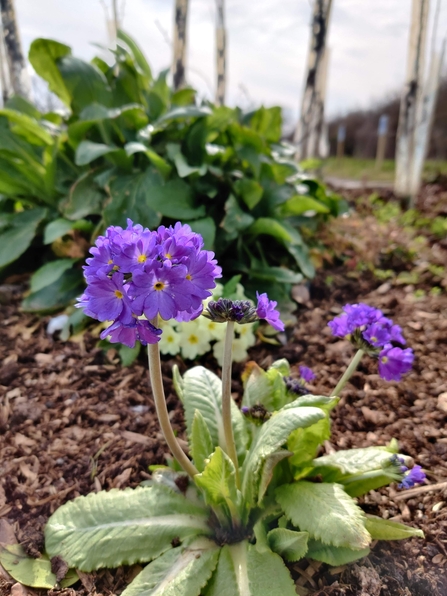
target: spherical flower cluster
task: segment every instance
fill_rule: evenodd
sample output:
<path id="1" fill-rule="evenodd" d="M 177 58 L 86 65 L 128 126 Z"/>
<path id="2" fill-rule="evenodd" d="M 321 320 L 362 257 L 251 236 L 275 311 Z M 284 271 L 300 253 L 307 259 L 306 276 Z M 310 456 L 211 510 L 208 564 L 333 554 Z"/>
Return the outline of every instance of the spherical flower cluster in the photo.
<path id="1" fill-rule="evenodd" d="M 379 373 L 382 378 L 388 381 L 394 380 L 399 381 L 403 375 L 411 369 L 414 358 L 413 350 L 409 348 L 405 349 L 395 346 L 394 343 L 406 345 L 401 328 L 383 314 L 381 310 L 365 304 L 345 305 L 342 315 L 327 323 L 335 336 L 344 338 L 348 337 L 358 349 L 362 349 L 371 355 L 378 356 L 379 364 Z"/>
<path id="2" fill-rule="evenodd" d="M 84 269 L 87 286 L 85 293 L 80 297 L 76 306 L 84 309 L 86 314 L 101 321 L 114 321 L 101 335 L 102 339 L 110 335 L 111 342 L 120 342 L 130 347 L 134 346 L 137 340 L 144 345 L 158 342 L 162 331 L 149 321 L 157 321 L 159 315 L 165 320 L 189 321 L 199 316 L 203 309 L 202 301 L 211 295 L 211 289 L 216 286 L 214 279 L 221 276 L 221 269 L 214 258 L 214 253 L 204 250 L 202 237 L 192 231 L 190 227 L 179 222 L 172 227 L 160 226 L 157 231 L 151 231 L 128 220 L 127 228 L 112 226 L 107 229 L 105 235 L 98 238 Z"/>

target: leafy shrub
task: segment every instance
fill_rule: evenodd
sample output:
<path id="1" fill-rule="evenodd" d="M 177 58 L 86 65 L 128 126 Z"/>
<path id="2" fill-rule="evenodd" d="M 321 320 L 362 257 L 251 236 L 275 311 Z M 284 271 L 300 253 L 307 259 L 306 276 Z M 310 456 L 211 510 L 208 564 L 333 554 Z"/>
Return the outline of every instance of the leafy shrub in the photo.
<path id="1" fill-rule="evenodd" d="M 281 113 L 279 108 L 262 108 L 248 113 L 207 103 L 196 105 L 195 91 L 189 87 L 173 93 L 167 82 L 167 70 L 155 78 L 140 49 L 126 33 L 120 31 L 113 65 L 95 57 L 90 64 L 73 56 L 69 47 L 53 40 L 37 39 L 31 45 L 29 59 L 35 70 L 66 106 L 66 113 L 42 113 L 22 99 L 14 98 L 0 114 L 0 191 L 3 195 L 0 220 L 0 268 L 16 261 L 31 245 L 53 248 L 44 252 L 45 268 L 37 273 L 38 282 L 33 282 L 32 293 L 24 302 L 25 309 L 57 308 L 78 292 L 81 282 L 78 265 L 93 239 L 108 225 L 125 225 L 127 217 L 151 228 L 180 218 L 203 236 L 206 247 L 215 251 L 229 277 L 241 273 L 243 286 L 251 296 L 259 280 L 278 299 L 287 299 L 290 285 L 314 274 L 306 242 L 320 220 L 338 214 L 345 204 L 336 196 L 329 194 L 322 184 L 305 176 L 291 159 L 291 149 L 281 141 Z M 63 263 L 53 261 L 54 255 L 64 258 Z"/>

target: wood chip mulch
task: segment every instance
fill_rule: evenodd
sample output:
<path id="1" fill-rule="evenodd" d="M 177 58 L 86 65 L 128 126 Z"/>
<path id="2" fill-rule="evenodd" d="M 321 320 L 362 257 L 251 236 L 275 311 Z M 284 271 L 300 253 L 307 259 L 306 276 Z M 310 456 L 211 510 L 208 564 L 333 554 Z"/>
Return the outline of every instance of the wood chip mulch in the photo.
<path id="1" fill-rule="evenodd" d="M 415 538 L 399 542 L 378 543 L 366 559 L 339 569 L 304 561 L 291 567 L 299 594 L 313 596 L 447 596 L 447 293 L 417 299 L 402 286 L 385 287 L 369 275 L 351 277 L 344 266 L 332 268 L 330 285 L 326 280 L 327 272 L 320 274 L 310 288 L 310 296 L 299 306 L 297 324 L 287 332 L 287 342 L 282 346 L 258 345 L 250 351 L 250 357 L 266 368 L 276 358 L 287 357 L 295 371 L 300 363 L 311 367 L 317 376 L 312 392 L 328 395 L 353 354 L 350 343 L 332 337 L 326 322 L 338 314 L 344 303 L 362 301 L 380 308 L 402 327 L 408 344 L 416 353 L 414 369 L 399 383 L 386 383 L 377 375 L 377 363 L 365 357 L 343 393 L 341 401 L 333 413 L 333 436 L 326 450 L 383 445 L 396 437 L 402 452 L 411 456 L 428 473 L 426 485 L 402 492 L 395 485 L 371 493 L 359 501 L 367 512 L 422 528 L 425 540 Z M 157 424 L 144 360 L 122 369 L 114 349 L 106 353 L 96 347 L 96 339 L 86 333 L 83 341 L 65 343 L 46 334 L 48 319 L 19 312 L 24 285 L 13 278 L 0 287 L 0 543 L 17 539 L 31 556 L 37 556 L 43 547 L 42 527 L 56 508 L 71 498 L 104 489 L 134 487 L 149 477 L 148 465 L 164 462 L 167 451 Z M 140 569 L 136 566 L 82 575 L 75 587 L 62 591 L 68 596 L 84 596 L 88 594 L 119 594 Z M 171 374 L 174 358 L 162 363 L 170 418 L 181 440 L 185 440 L 182 409 L 172 387 Z M 30 590 L 12 582 L 0 572 L 0 595 L 24 596 L 45 591 Z M 241 392 L 240 375 L 243 365 L 234 366 L 233 389 L 236 398 Z M 218 370 L 214 359 L 207 357 L 206 365 Z M 181 371 L 186 367 L 178 360 Z"/>

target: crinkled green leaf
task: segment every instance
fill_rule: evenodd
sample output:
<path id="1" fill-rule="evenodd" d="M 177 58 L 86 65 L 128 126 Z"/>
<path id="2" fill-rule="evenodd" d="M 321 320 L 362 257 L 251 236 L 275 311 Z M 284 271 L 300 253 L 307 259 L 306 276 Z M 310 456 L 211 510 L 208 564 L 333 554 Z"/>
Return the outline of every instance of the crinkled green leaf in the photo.
<path id="1" fill-rule="evenodd" d="M 256 546 L 250 545 L 245 541 L 230 546 L 226 545 L 221 550 L 217 567 L 211 579 L 203 593 L 203 596 L 296 596 L 295 585 L 286 566 L 280 556 L 270 551 L 258 552 Z"/>
<path id="2" fill-rule="evenodd" d="M 51 284 L 61 277 L 64 272 L 72 267 L 76 260 L 77 259 L 59 259 L 45 264 L 36 271 L 32 276 L 30 282 L 30 286 L 31 292 L 35 292 Z"/>
<path id="3" fill-rule="evenodd" d="M 371 538 L 365 527 L 366 516 L 351 497 L 345 493 L 341 485 L 329 483 L 316 483 L 304 481 L 294 483 L 276 488 L 276 498 L 286 515 L 296 527 L 303 531 L 307 531 L 313 537 L 327 544 L 360 550 L 368 547 Z"/>
<path id="4" fill-rule="evenodd" d="M 78 498 L 63 505 L 50 517 L 45 529 L 46 549 L 50 556 L 60 556 L 71 566 L 87 571 L 104 567 L 114 567 L 124 564 L 132 564 L 138 561 L 148 561 L 157 557 L 171 547 L 171 541 L 211 533 L 207 523 L 208 514 L 207 510 L 189 501 L 183 496 L 162 485 L 153 485 L 152 487 L 101 492 Z"/>
<path id="5" fill-rule="evenodd" d="M 145 567 L 122 593 L 122 596 L 199 596 L 202 590 L 216 567 L 220 549 L 213 543 L 209 542 L 201 546 L 192 544 L 189 548 L 177 547 L 165 553 Z"/>
<path id="6" fill-rule="evenodd" d="M 393 452 L 387 447 L 370 447 L 346 450 L 341 450 L 330 455 L 323 456 L 313 460 L 313 465 L 315 468 L 315 474 L 320 474 L 326 482 L 337 482 L 344 477 L 348 475 L 361 474 L 375 470 L 380 470 L 383 464 L 390 459 Z"/>
<path id="7" fill-rule="evenodd" d="M 274 470 L 277 464 L 285 458 L 289 458 L 292 454 L 289 450 L 281 449 L 267 456 L 262 467 L 259 485 L 258 502 L 261 502 L 273 477 Z"/>
<path id="8" fill-rule="evenodd" d="M 195 465 L 199 472 L 203 471 L 205 467 L 205 460 L 207 460 L 214 451 L 214 447 L 208 427 L 203 416 L 199 410 L 195 410 L 190 436 L 190 450 Z"/>
<path id="9" fill-rule="evenodd" d="M 196 409 L 200 411 L 209 430 L 214 449 L 218 446 L 225 450 L 225 439 L 223 430 L 222 411 L 222 384 L 220 379 L 213 373 L 203 367 L 199 366 L 187 371 L 183 378 L 183 398 L 188 435 L 191 433 L 193 421 Z M 246 454 L 247 434 L 244 418 L 236 404 L 232 400 L 231 411 L 234 437 L 239 458 L 243 458 Z"/>
<path id="10" fill-rule="evenodd" d="M 0 563 L 15 580 L 26 586 L 43 589 L 53 589 L 57 583 L 57 579 L 55 575 L 51 570 L 51 563 L 47 556 L 43 555 L 39 558 L 32 558 L 28 556 L 20 544 L 14 544 L 0 547 Z M 59 584 L 63 588 L 69 587 L 79 580 L 77 573 L 73 570 L 69 570 L 64 578 Z"/>
<path id="11" fill-rule="evenodd" d="M 310 426 L 325 416 L 319 408 L 290 407 L 286 410 L 281 410 L 275 414 L 260 427 L 248 452 L 242 468 L 242 492 L 244 496 L 249 503 L 253 504 L 258 500 L 259 482 L 259 478 L 262 466 L 266 458 L 285 444 L 291 432 L 297 428 Z"/>
<path id="12" fill-rule="evenodd" d="M 307 546 L 309 535 L 307 532 L 299 532 L 283 528 L 275 528 L 268 533 L 267 538 L 271 550 L 275 552 L 288 561 L 294 562 L 297 561 L 305 556 L 308 548 Z"/>
<path id="13" fill-rule="evenodd" d="M 370 548 L 365 548 L 358 550 L 354 550 L 344 547 L 340 547 L 324 544 L 317 540 L 309 540 L 308 545 L 308 550 L 306 556 L 308 558 L 323 562 L 333 566 L 338 566 L 347 564 L 367 556 L 370 552 Z"/>
<path id="14" fill-rule="evenodd" d="M 366 519 L 366 528 L 373 539 L 384 540 L 399 540 L 415 536 L 422 538 L 424 538 L 424 532 L 418 528 L 411 527 L 394 521 L 382 519 L 382 518 L 367 514 Z"/>

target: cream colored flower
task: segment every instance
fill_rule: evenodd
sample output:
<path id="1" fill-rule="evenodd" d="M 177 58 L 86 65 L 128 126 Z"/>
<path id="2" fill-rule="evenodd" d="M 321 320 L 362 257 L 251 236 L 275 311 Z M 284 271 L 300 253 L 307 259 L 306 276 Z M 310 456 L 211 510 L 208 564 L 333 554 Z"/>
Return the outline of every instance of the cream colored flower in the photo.
<path id="1" fill-rule="evenodd" d="M 180 334 L 180 343 L 182 356 L 185 358 L 192 359 L 207 352 L 211 349 L 210 343 L 210 334 L 201 329 L 200 324 L 197 319 L 193 321 L 181 324 Z"/>
<path id="2" fill-rule="evenodd" d="M 163 330 L 159 344 L 161 354 L 166 354 L 175 355 L 180 352 L 180 345 L 181 337 L 179 333 L 173 328 L 173 326 L 165 323 L 162 327 Z"/>

